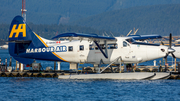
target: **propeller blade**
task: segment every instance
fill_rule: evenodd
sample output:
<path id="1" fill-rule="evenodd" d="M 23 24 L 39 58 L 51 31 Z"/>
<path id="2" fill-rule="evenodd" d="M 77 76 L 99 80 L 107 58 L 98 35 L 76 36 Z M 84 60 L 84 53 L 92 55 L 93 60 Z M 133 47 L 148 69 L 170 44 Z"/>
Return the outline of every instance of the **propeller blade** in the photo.
<path id="1" fill-rule="evenodd" d="M 169 53 L 166 53 L 166 56 L 164 58 L 166 59 Z"/>
<path id="2" fill-rule="evenodd" d="M 164 44 L 161 40 L 161 44 L 164 45 Z"/>
<path id="3" fill-rule="evenodd" d="M 171 53 L 174 59 L 175 58 L 176 58 L 174 54 L 172 53 Z"/>
<path id="4" fill-rule="evenodd" d="M 169 48 L 171 48 L 172 42 L 172 34 L 170 32 L 169 41 Z"/>

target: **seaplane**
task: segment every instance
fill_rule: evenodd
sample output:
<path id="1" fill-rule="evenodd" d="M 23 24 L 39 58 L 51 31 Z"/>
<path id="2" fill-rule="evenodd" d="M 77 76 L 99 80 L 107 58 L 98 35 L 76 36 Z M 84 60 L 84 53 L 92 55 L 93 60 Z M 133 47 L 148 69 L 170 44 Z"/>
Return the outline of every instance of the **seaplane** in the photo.
<path id="1" fill-rule="evenodd" d="M 8 43 L 9 47 L 9 53 L 13 58 L 21 63 L 26 64 L 31 64 L 35 60 L 59 61 L 60 62 L 70 62 L 70 69 L 74 67 L 77 68 L 79 63 L 90 63 L 95 65 L 93 66 L 99 66 L 102 64 L 118 64 L 125 63 L 123 64 L 130 63 L 139 63 L 147 61 L 165 57 L 168 53 L 173 53 L 175 50 L 169 47 L 163 45 L 153 44 L 141 42 L 137 42 L 136 40 L 141 40 L 157 38 L 161 38 L 161 35 L 135 35 L 124 37 L 114 37 L 100 36 L 96 34 L 71 33 L 66 33 L 60 34 L 52 38 L 51 40 L 43 38 L 31 30 L 21 16 L 16 16 L 12 21 L 10 26 Z M 81 78 L 79 79 L 88 78 L 93 78 L 116 79 L 121 79 L 129 77 L 126 73 L 115 73 L 103 74 L 102 71 L 98 71 L 98 73 L 90 76 L 88 75 L 75 75 L 70 78 Z M 139 75 L 143 74 L 144 76 L 140 78 L 143 79 L 155 76 L 156 74 L 152 73 L 131 73 L 127 74 L 132 76 L 128 79 L 132 79 L 136 76 L 139 80 Z M 62 76 L 64 78 L 69 78 L 69 76 L 66 77 Z M 59 40 L 53 40 L 57 38 Z"/>

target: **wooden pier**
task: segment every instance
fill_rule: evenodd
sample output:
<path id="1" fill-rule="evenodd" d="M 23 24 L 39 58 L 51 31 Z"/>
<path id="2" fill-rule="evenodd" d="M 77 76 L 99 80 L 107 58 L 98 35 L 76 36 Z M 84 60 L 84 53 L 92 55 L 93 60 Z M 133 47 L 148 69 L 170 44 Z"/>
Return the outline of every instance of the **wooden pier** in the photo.
<path id="1" fill-rule="evenodd" d="M 56 78 L 60 75 L 69 75 L 73 73 L 56 72 L 49 72 L 51 73 L 47 72 L 49 73 L 41 72 L 33 72 L 29 71 L 23 72 L 18 71 L 20 72 L 16 71 L 18 72 L 0 72 L 0 77 L 45 77 Z"/>
<path id="2" fill-rule="evenodd" d="M 80 74 L 93 74 L 91 73 L 95 74 L 95 72 L 80 71 L 74 72 L 76 71 L 60 71 L 46 72 L 40 71 L 38 72 L 30 71 L 27 70 L 22 72 L 20 71 L 18 71 L 14 72 L 16 71 L 10 72 L 0 72 L 0 77 L 37 77 L 52 78 L 58 78 L 58 76 L 65 75 Z M 180 79 L 180 73 L 176 72 L 171 72 L 171 77 L 170 75 L 169 79 Z M 138 72 L 141 73 L 143 72 Z M 109 71 L 108 73 L 110 73 Z M 138 73 L 137 71 L 136 73 Z"/>
<path id="3" fill-rule="evenodd" d="M 0 77 L 43 77 L 52 78 L 56 78 L 62 75 L 82 74 L 93 74 L 97 73 L 97 68 L 93 67 L 82 67 L 81 66 L 82 70 L 56 70 L 56 62 L 54 62 L 54 70 L 52 70 L 52 68 L 47 70 L 47 67 L 46 70 L 40 69 L 41 66 L 40 63 L 35 63 L 34 67 L 40 66 L 37 68 L 35 68 L 35 71 L 33 68 L 30 70 L 23 70 L 21 65 L 20 63 L 17 67 L 17 61 L 16 63 L 16 67 L 13 71 L 12 65 L 11 67 L 12 61 L 10 57 L 10 62 L 8 67 L 7 63 L 7 59 L 4 61 L 6 62 L 5 65 L 0 65 L 1 66 L 0 71 Z M 168 71 L 166 72 L 171 72 L 171 75 L 169 79 L 180 79 L 180 72 L 174 72 L 174 69 L 170 66 L 167 67 L 165 71 L 165 66 L 160 66 L 162 65 L 156 66 L 132 66 L 131 68 L 127 69 L 127 67 L 122 66 L 119 69 L 117 65 L 113 65 L 107 68 L 105 67 L 101 67 L 100 70 L 100 71 L 106 68 L 102 73 L 121 73 L 134 72 L 138 73 L 147 72 L 155 73 L 156 72 L 163 72 Z M 0 64 L 1 62 L 1 57 L 0 59 Z M 180 66 L 178 66 L 177 71 Z M 19 70 L 16 68 L 19 67 Z M 31 66 L 33 67 L 33 65 Z"/>

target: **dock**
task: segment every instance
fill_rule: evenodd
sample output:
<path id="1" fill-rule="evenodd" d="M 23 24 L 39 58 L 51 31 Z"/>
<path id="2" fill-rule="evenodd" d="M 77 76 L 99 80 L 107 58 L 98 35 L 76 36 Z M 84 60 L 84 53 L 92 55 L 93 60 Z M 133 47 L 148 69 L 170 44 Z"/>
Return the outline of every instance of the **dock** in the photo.
<path id="1" fill-rule="evenodd" d="M 31 71 L 27 70 L 22 72 L 20 71 L 4 72 L 0 72 L 0 77 L 35 77 L 50 78 L 56 78 L 61 77 L 59 78 L 66 76 L 65 78 L 68 79 L 70 75 L 72 77 L 73 77 L 73 75 L 75 78 L 72 79 L 77 79 L 77 76 L 76 78 L 75 76 L 83 75 L 82 76 L 82 77 L 93 74 L 97 76 L 98 74 L 94 72 L 90 72 L 90 73 L 86 71 L 77 71 L 79 72 L 71 71 L 53 71 L 49 72 L 45 71 L 41 71 L 37 72 L 38 71 Z M 149 76 L 153 76 L 154 74 L 154 73 L 158 74 L 156 73 L 164 73 L 166 72 L 129 72 L 129 73 L 128 72 L 124 73 L 102 73 L 103 75 L 102 77 L 106 77 L 105 75 L 107 75 L 108 78 L 109 77 L 109 75 L 116 74 L 119 76 L 122 76 L 122 80 L 123 78 L 124 80 L 124 76 L 121 75 L 129 74 L 127 75 L 131 74 L 130 73 L 134 75 L 144 74 Z M 176 72 L 177 73 L 171 72 L 169 72 L 170 74 L 168 78 L 165 79 L 173 79 L 175 80 L 180 79 L 180 73 Z M 107 78 L 105 78 L 105 79 L 109 79 Z M 82 79 L 84 78 L 80 78 Z M 87 79 L 89 79 L 88 77 Z M 98 77 L 97 79 L 99 79 Z"/>
<path id="2" fill-rule="evenodd" d="M 88 67 L 82 66 L 77 66 L 79 67 L 74 69 L 65 70 L 61 70 L 60 68 L 60 64 L 58 64 L 58 70 L 56 70 L 56 62 L 54 62 L 54 70 L 51 66 L 45 68 L 47 69 L 44 70 L 41 65 L 41 63 L 33 63 L 32 66 L 29 67 L 29 70 L 24 70 L 22 64 L 16 62 L 16 68 L 11 67 L 12 61 L 10 57 L 10 62 L 8 67 L 7 58 L 4 65 L 0 65 L 0 77 L 35 77 L 50 78 L 69 79 L 112 79 L 131 80 L 129 79 L 138 80 L 143 80 L 150 79 L 148 80 L 165 79 L 180 79 L 180 74 L 179 70 L 180 65 L 177 66 L 176 69 L 178 71 L 174 72 L 174 68 L 170 66 L 161 65 L 147 66 L 138 66 L 140 65 L 132 66 L 132 67 L 128 69 L 125 65 L 122 65 L 120 68 L 118 65 L 112 64 L 112 66 L 108 67 L 92 67 L 86 66 Z M 102 72 L 97 72 L 100 70 Z M 77 69 L 80 68 L 82 68 L 79 70 Z"/>

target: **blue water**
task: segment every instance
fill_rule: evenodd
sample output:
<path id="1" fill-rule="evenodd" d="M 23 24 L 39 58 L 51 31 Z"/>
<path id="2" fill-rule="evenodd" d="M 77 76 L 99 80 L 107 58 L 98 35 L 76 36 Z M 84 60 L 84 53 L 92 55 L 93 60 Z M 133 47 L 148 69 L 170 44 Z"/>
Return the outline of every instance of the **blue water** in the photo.
<path id="1" fill-rule="evenodd" d="M 76 101 L 80 101 L 84 100 L 86 101 L 109 100 L 114 101 L 112 100 L 137 101 L 180 101 L 180 80 L 153 80 L 155 81 L 147 80 L 93 80 L 62 80 L 55 78 L 51 78 L 19 77 L 0 77 L 0 101 L 72 101 L 72 100 Z M 1 57 L 3 64 L 5 60 L 6 57 L 8 59 L 8 63 L 10 57 L 7 50 L 0 50 L 0 59 Z M 54 67 L 54 62 L 44 61 L 38 61 L 41 62 L 43 67 L 50 66 Z M 61 66 L 62 69 L 67 70 L 69 64 L 67 63 L 62 63 Z M 149 61 L 149 62 L 142 63 L 142 65 L 153 65 L 153 61 Z M 15 61 L 14 58 L 12 63 L 15 67 Z M 168 59 L 171 60 L 171 58 Z"/>
<path id="2" fill-rule="evenodd" d="M 180 81 L 178 80 L 157 80 L 153 81 L 147 80 L 134 81 L 114 80 L 62 80 L 55 78 L 56 79 L 50 78 L 21 78 L 1 77 L 0 80 L 0 96 L 1 100 L 8 101 L 8 100 L 19 101 L 25 100 L 26 101 L 58 101 L 56 100 L 63 101 L 73 101 L 71 100 L 80 101 L 85 100 L 89 101 L 104 100 L 111 100 L 111 101 L 115 100 L 134 101 L 160 101 L 164 100 L 171 101 L 179 101 L 180 99 Z"/>

